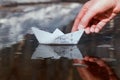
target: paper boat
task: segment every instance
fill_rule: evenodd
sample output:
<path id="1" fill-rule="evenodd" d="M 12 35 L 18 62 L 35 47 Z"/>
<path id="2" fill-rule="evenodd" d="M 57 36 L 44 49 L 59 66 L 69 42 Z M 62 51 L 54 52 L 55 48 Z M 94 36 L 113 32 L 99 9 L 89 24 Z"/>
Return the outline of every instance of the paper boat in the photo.
<path id="1" fill-rule="evenodd" d="M 65 34 L 61 31 L 58 29 L 57 29 L 52 33 L 41 30 L 37 29 L 39 28 L 33 27 L 32 26 L 32 30 L 33 32 L 40 44 L 78 44 L 79 41 L 81 37 L 84 32 L 84 29 L 79 30 L 75 32 L 70 32 L 72 33 Z"/>

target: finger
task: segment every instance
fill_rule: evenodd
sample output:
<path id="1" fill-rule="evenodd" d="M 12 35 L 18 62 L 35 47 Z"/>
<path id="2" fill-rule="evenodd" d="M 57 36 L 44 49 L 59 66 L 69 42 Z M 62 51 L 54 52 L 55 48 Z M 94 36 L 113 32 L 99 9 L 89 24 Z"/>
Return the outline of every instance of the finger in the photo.
<path id="1" fill-rule="evenodd" d="M 90 32 L 94 33 L 95 31 L 95 27 L 97 26 L 93 24 L 90 28 Z"/>
<path id="2" fill-rule="evenodd" d="M 94 58 L 94 62 L 98 64 L 99 66 L 106 67 L 106 63 L 102 60 L 98 58 Z"/>
<path id="3" fill-rule="evenodd" d="M 72 31 L 73 32 L 78 30 L 79 19 L 81 18 L 77 17 L 75 21 L 73 26 Z"/>
<path id="4" fill-rule="evenodd" d="M 84 59 L 85 61 L 89 61 L 89 56 L 85 56 Z"/>
<path id="5" fill-rule="evenodd" d="M 83 60 L 78 59 L 74 59 L 73 62 L 76 63 L 84 64 Z"/>
<path id="6" fill-rule="evenodd" d="M 89 79 L 92 75 L 90 71 L 89 72 L 88 68 L 85 68 L 77 67 L 78 72 L 80 76 L 81 76 L 83 80 L 89 80 Z"/>
<path id="7" fill-rule="evenodd" d="M 102 21 L 106 23 L 108 22 L 116 16 L 118 14 L 112 13 L 109 18 L 103 19 Z"/>
<path id="8" fill-rule="evenodd" d="M 74 24 L 73 25 L 72 32 L 77 31 L 80 20 L 85 13 L 87 9 L 82 9 L 81 11 L 76 18 Z"/>
<path id="9" fill-rule="evenodd" d="M 96 58 L 88 56 L 85 56 L 84 61 L 95 62 Z"/>
<path id="10" fill-rule="evenodd" d="M 72 32 L 76 31 L 78 29 L 79 23 L 82 17 L 84 16 L 90 5 L 90 1 L 88 1 L 82 8 L 77 16 L 73 25 Z"/>
<path id="11" fill-rule="evenodd" d="M 94 62 L 95 61 L 94 58 L 89 58 L 89 62 Z"/>
<path id="12" fill-rule="evenodd" d="M 93 17 L 94 19 L 96 15 L 99 15 L 109 9 L 104 9 L 104 7 L 101 7 L 100 9 L 99 5 L 101 5 L 98 1 L 96 2 L 97 1 L 93 2 L 95 1 L 92 2 L 97 4 L 90 5 L 92 6 L 88 9 L 90 10 L 87 10 L 86 14 L 83 16 L 80 22 L 81 26 L 87 27 L 90 22 L 91 19 L 92 21 Z M 103 4 L 102 6 L 104 6 Z M 108 15 L 107 14 L 107 16 L 108 16 Z"/>
<path id="13" fill-rule="evenodd" d="M 89 56 L 85 56 L 84 59 L 84 61 L 95 62 L 95 58 Z"/>
<path id="14" fill-rule="evenodd" d="M 91 73 L 87 70 L 89 69 L 85 67 L 76 67 L 78 72 L 79 73 L 81 77 L 85 78 L 85 80 L 86 80 L 87 77 L 85 76 L 87 76 Z M 81 65 L 81 60 L 77 59 L 72 60 L 75 62 L 73 63 L 80 63 Z M 82 64 L 85 64 L 84 60 L 82 60 Z"/>
<path id="15" fill-rule="evenodd" d="M 106 22 L 101 21 L 96 25 L 95 32 L 96 33 L 98 33 L 106 24 Z"/>
<path id="16" fill-rule="evenodd" d="M 112 15 L 108 18 L 102 20 L 97 24 L 95 29 L 95 33 L 98 33 L 110 20 L 114 18 L 112 17 L 115 17 L 117 15 L 113 13 L 114 14 L 110 14 Z"/>
<path id="17" fill-rule="evenodd" d="M 91 19 L 92 21 L 92 18 L 98 13 L 93 9 L 89 9 L 86 13 L 82 18 L 80 22 L 80 23 L 79 27 L 83 27 L 86 28 L 90 22 Z"/>
<path id="18" fill-rule="evenodd" d="M 88 28 L 85 28 L 85 32 L 86 34 L 90 34 L 90 27 L 86 27 Z"/>

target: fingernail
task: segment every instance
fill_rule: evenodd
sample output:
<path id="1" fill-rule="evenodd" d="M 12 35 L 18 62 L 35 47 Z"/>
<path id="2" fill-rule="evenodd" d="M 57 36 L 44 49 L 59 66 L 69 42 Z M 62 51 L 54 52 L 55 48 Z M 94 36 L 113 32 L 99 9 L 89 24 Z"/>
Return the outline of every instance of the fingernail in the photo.
<path id="1" fill-rule="evenodd" d="M 99 31 L 98 27 L 97 29 L 96 27 L 95 32 L 98 33 Z"/>
<path id="2" fill-rule="evenodd" d="M 90 30 L 90 32 L 94 33 L 93 32 L 95 31 L 93 27 L 91 27 Z"/>
<path id="3" fill-rule="evenodd" d="M 85 30 L 86 34 L 90 34 L 90 30 Z"/>
<path id="4" fill-rule="evenodd" d="M 80 24 L 79 23 L 78 29 L 84 29 L 84 26 Z"/>

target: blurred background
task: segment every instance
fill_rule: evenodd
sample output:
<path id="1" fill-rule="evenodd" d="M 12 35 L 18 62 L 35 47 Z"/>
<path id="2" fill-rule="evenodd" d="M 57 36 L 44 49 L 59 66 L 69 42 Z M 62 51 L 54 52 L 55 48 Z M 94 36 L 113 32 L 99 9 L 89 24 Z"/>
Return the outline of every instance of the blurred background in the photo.
<path id="1" fill-rule="evenodd" d="M 31 59 L 31 57 L 34 52 L 39 44 L 31 30 L 31 27 L 36 27 L 42 30 L 49 31 L 47 32 L 52 32 L 57 28 L 58 28 L 65 33 L 66 33 L 70 32 L 74 22 L 74 20 L 76 16 L 80 10 L 82 6 L 87 0 L 33 0 L 0 0 L 0 80 L 82 80 L 77 71 L 75 67 L 72 66 L 72 60 L 65 58 L 63 58 L 56 60 L 48 58 L 49 59 Z M 120 68 L 119 70 L 120 64 L 120 15 L 118 15 L 106 25 L 106 26 L 99 34 L 95 34 L 87 35 L 85 33 L 77 46 L 81 52 L 83 56 L 87 56 L 85 55 L 103 58 L 107 59 L 111 59 L 111 60 L 107 62 L 114 70 L 119 77 L 120 77 Z"/>

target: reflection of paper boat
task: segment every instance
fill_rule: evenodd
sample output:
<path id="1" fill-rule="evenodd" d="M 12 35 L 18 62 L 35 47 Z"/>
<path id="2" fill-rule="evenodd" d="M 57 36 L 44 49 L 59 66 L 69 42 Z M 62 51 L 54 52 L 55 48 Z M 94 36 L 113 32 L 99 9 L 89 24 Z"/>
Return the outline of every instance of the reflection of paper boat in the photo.
<path id="1" fill-rule="evenodd" d="M 36 49 L 31 58 L 32 59 L 41 59 L 42 57 L 42 59 L 46 58 L 59 59 L 61 58 L 59 57 L 62 57 L 70 59 L 82 59 L 83 57 L 80 51 L 77 47 L 78 46 L 53 46 L 43 45 L 39 45 Z"/>
<path id="2" fill-rule="evenodd" d="M 32 27 L 32 30 L 40 44 L 77 44 L 79 41 L 84 31 L 83 29 L 82 29 L 78 31 L 66 34 L 65 34 L 58 29 L 57 29 L 52 33 L 47 32 L 42 30 L 37 29 L 39 28 Z"/>
<path id="3" fill-rule="evenodd" d="M 36 49 L 31 58 L 32 59 L 38 59 L 51 58 L 59 59 L 61 57 L 57 55 L 54 51 L 52 47 L 45 45 L 39 45 Z"/>

